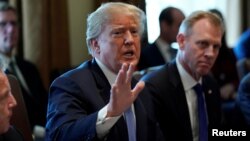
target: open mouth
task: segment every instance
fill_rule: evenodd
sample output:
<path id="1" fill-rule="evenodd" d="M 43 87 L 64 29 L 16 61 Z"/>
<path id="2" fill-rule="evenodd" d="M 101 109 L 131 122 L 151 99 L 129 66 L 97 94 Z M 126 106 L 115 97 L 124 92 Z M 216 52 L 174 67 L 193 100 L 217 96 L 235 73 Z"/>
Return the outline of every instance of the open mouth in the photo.
<path id="1" fill-rule="evenodd" d="M 124 57 L 129 58 L 130 58 L 134 57 L 134 53 L 135 55 L 134 51 L 130 50 L 131 51 L 127 51 L 124 53 Z"/>

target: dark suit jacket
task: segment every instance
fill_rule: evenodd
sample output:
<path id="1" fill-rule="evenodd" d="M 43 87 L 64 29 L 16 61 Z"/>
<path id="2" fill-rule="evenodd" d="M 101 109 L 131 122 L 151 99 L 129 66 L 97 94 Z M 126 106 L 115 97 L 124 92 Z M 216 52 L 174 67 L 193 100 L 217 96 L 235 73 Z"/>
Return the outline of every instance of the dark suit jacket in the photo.
<path id="1" fill-rule="evenodd" d="M 155 42 L 151 44 L 150 44 L 147 46 L 143 48 L 142 47 L 140 59 L 138 65 L 138 69 L 140 70 L 145 69 L 151 67 L 162 65 L 166 63 L 164 58 L 161 53 L 156 44 L 156 42 Z M 177 50 L 172 48 L 170 48 L 170 52 L 171 56 L 175 57 L 175 56 L 177 52 Z"/>
<path id="2" fill-rule="evenodd" d="M 171 141 L 192 141 L 193 139 L 191 126 L 189 112 L 184 89 L 175 61 L 165 65 L 158 70 L 149 74 L 142 78 L 146 83 L 146 88 L 149 90 L 153 97 L 157 118 L 164 135 L 165 135 L 166 140 Z M 209 122 L 209 128 L 219 128 L 221 119 L 220 117 L 221 113 L 220 107 L 219 90 L 214 81 L 207 76 L 205 76 L 202 83 L 205 94 L 207 110 Z M 208 92 L 212 92 L 209 94 Z"/>
<path id="3" fill-rule="evenodd" d="M 64 141 L 97 140 L 96 128 L 96 124 L 98 111 L 102 108 L 107 104 L 109 100 L 110 92 L 111 87 L 106 77 L 97 64 L 94 60 L 83 63 L 77 68 L 70 71 L 57 78 L 52 84 L 50 89 L 49 98 L 48 111 L 47 115 L 46 136 L 47 141 L 55 140 L 60 141 Z M 134 103 L 135 109 L 137 132 L 137 141 L 147 141 L 160 140 L 155 138 L 157 133 L 161 133 L 157 129 L 158 125 L 154 122 L 153 118 L 149 117 L 145 109 L 142 104 L 140 96 L 144 96 L 141 94 Z M 106 137 L 107 141 L 128 141 L 126 125 L 122 116 L 115 125 L 111 129 L 109 133 Z"/>
<path id="4" fill-rule="evenodd" d="M 11 126 L 9 130 L 5 133 L 0 135 L 0 141 L 24 141 L 23 137 L 20 132 L 13 127 Z"/>
<path id="5" fill-rule="evenodd" d="M 47 101 L 48 95 L 47 97 L 47 92 L 44 87 L 38 70 L 35 65 L 21 58 L 16 58 L 16 61 L 17 65 L 21 72 L 26 82 L 31 93 L 30 94 L 25 90 L 24 89 L 22 85 L 20 85 L 22 90 L 23 97 L 26 105 L 29 118 L 30 122 L 31 128 L 33 128 L 33 126 L 37 124 L 40 125 L 45 126 L 46 116 Z"/>

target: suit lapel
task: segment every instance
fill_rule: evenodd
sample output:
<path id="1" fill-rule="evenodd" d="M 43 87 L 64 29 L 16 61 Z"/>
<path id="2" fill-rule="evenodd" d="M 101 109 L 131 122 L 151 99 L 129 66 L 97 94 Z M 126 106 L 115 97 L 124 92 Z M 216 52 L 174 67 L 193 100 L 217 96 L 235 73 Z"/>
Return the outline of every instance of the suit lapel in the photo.
<path id="1" fill-rule="evenodd" d="M 191 125 L 189 112 L 187 102 L 183 85 L 177 68 L 176 62 L 174 59 L 169 65 L 167 70 L 167 74 L 171 74 L 172 75 L 168 75 L 170 80 L 171 86 L 168 86 L 172 89 L 170 93 L 170 99 L 174 101 L 173 105 L 175 105 L 176 117 L 180 119 L 175 119 L 180 122 L 181 122 L 180 125 L 182 125 L 183 129 L 185 129 L 186 133 L 192 136 L 192 130 Z"/>
<path id="2" fill-rule="evenodd" d="M 207 111 L 208 121 L 210 119 L 209 116 L 211 113 L 210 114 L 208 108 L 210 107 L 209 104 L 210 102 L 211 104 L 210 100 L 211 102 L 210 97 L 210 95 L 213 95 L 213 92 L 209 85 L 206 83 L 205 77 L 203 77 L 202 86 L 205 96 L 206 106 Z"/>
<path id="3" fill-rule="evenodd" d="M 204 76 L 203 79 L 203 85 L 202 85 L 204 90 L 206 105 L 208 117 L 209 123 L 209 125 L 213 126 L 217 126 L 220 125 L 221 119 L 221 115 L 218 113 L 221 113 L 220 108 L 217 108 L 221 106 L 220 103 L 220 95 L 219 88 L 214 84 L 217 82 L 213 82 L 213 80 L 208 76 Z"/>
<path id="4" fill-rule="evenodd" d="M 137 140 L 139 140 L 146 141 L 147 139 L 145 133 L 149 133 L 148 132 L 147 126 L 145 126 L 145 123 L 147 123 L 146 119 L 147 115 L 144 114 L 146 113 L 144 107 L 143 109 L 142 104 L 139 97 L 138 97 L 136 101 L 135 100 L 134 104 L 136 119 L 136 123 L 137 131 L 136 129 Z M 137 128 L 139 127 L 144 127 L 142 128 Z"/>
<path id="5" fill-rule="evenodd" d="M 164 64 L 165 62 L 164 58 L 161 53 L 159 49 L 156 44 L 155 42 L 154 45 L 153 43 L 151 47 L 150 45 L 150 49 L 148 53 L 151 54 L 148 56 L 154 56 L 149 59 L 150 60 L 153 65 L 154 63 L 154 66 Z"/>
<path id="6" fill-rule="evenodd" d="M 146 111 L 143 106 L 142 102 L 141 101 L 140 94 L 135 101 L 134 104 L 134 105 L 136 120 L 136 129 L 137 127 L 136 132 L 137 140 L 139 140 L 146 141 L 147 139 L 145 133 L 148 133 L 148 129 L 146 125 L 145 127 L 145 123 L 147 123 L 146 117 L 148 116 L 144 114 L 146 113 Z M 138 81 L 134 79 L 133 78 L 131 83 L 132 89 L 136 85 Z M 137 128 L 139 127 L 144 127 L 142 128 Z"/>
<path id="7" fill-rule="evenodd" d="M 110 96 L 110 91 L 111 87 L 107 79 L 104 74 L 100 68 L 97 64 L 95 60 L 93 58 L 92 63 L 91 70 L 96 83 L 97 87 L 98 90 L 100 95 L 104 101 L 105 104 L 107 104 L 109 100 Z"/>

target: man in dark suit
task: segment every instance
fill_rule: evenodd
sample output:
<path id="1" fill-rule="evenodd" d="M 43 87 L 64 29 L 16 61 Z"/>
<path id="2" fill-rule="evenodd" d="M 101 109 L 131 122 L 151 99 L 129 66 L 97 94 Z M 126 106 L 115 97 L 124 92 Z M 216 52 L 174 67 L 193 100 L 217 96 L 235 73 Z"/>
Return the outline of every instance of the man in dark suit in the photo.
<path id="1" fill-rule="evenodd" d="M 176 48 L 171 47 L 171 43 L 176 42 L 176 36 L 178 32 L 179 27 L 182 21 L 185 17 L 181 10 L 177 8 L 173 7 L 168 7 L 164 9 L 163 9 L 159 16 L 160 34 L 159 36 L 154 43 L 150 44 L 142 49 L 141 54 L 140 60 L 138 65 L 138 69 L 140 70 L 155 66 L 162 65 L 166 63 L 171 61 L 176 56 L 177 50 Z"/>
<path id="2" fill-rule="evenodd" d="M 32 128 L 37 125 L 45 126 L 47 99 L 47 93 L 44 87 L 38 71 L 35 65 L 28 61 L 21 58 L 16 57 L 14 53 L 17 48 L 18 41 L 19 35 L 17 14 L 15 8 L 5 2 L 0 2 L 0 57 L 5 63 L 5 68 L 7 68 L 6 74 L 11 73 L 17 77 L 21 86 L 22 92 L 26 105 L 31 127 Z"/>
<path id="3" fill-rule="evenodd" d="M 144 87 L 144 82 L 137 82 L 132 78 L 132 74 L 139 59 L 140 55 L 140 41 L 144 28 L 145 15 L 143 11 L 132 5 L 119 2 L 110 2 L 102 5 L 95 11 L 88 16 L 87 23 L 87 42 L 89 51 L 93 59 L 85 62 L 78 67 L 62 75 L 55 79 L 50 88 L 46 128 L 46 140 L 49 141 L 55 140 L 60 141 L 100 140 L 113 141 L 146 141 L 161 140 L 160 136 L 156 135 L 161 133 L 150 111 L 143 106 L 144 100 L 144 93 L 139 94 Z M 131 120 L 134 123 L 130 124 Z"/>
<path id="4" fill-rule="evenodd" d="M 14 128 L 10 125 L 10 122 L 9 122 L 12 115 L 12 111 L 13 109 L 17 104 L 17 103 L 13 95 L 12 96 L 10 85 L 6 75 L 4 73 L 2 64 L 2 60 L 0 60 L 0 141 L 23 141 L 23 138 L 21 134 Z"/>
<path id="5" fill-rule="evenodd" d="M 183 21 L 177 36 L 177 41 L 179 45 L 178 53 L 176 59 L 170 63 L 165 65 L 158 70 L 149 74 L 141 79 L 145 81 L 146 87 L 150 92 L 154 101 L 157 118 L 166 140 L 173 141 L 206 141 L 211 134 L 208 129 L 217 128 L 220 126 L 221 117 L 219 89 L 215 82 L 208 74 L 218 55 L 221 44 L 221 40 L 224 30 L 221 20 L 216 16 L 208 12 L 198 11 L 192 14 Z M 200 90 L 196 92 L 193 88 L 198 83 Z M 198 133 L 203 133 L 202 135 Z"/>

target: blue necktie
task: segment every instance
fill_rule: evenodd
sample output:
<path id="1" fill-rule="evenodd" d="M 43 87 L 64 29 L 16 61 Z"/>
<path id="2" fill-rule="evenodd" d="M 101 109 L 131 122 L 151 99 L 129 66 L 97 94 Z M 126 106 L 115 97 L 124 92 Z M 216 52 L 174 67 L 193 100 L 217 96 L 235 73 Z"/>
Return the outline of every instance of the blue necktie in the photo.
<path id="1" fill-rule="evenodd" d="M 202 86 L 198 83 L 193 87 L 197 95 L 198 106 L 198 110 L 199 124 L 199 141 L 207 141 L 208 139 L 208 130 L 207 117 L 205 105 L 205 101 L 204 100 Z"/>
<path id="2" fill-rule="evenodd" d="M 130 106 L 127 111 L 126 111 L 124 115 L 125 117 L 126 122 L 128 131 L 129 141 L 136 141 L 136 125 L 134 115 L 132 111 L 132 109 Z"/>

